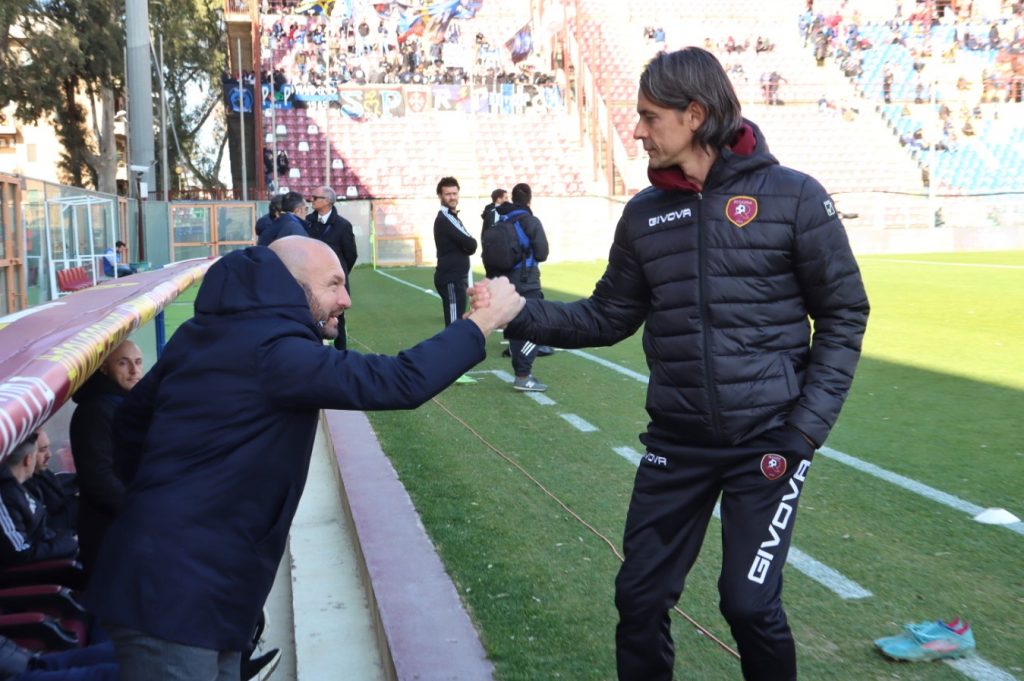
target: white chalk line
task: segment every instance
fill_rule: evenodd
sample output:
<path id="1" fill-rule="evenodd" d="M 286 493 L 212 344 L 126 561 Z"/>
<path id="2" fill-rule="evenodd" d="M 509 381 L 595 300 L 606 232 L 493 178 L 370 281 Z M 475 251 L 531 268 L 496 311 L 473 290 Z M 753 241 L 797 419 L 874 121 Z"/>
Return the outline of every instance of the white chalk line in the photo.
<path id="1" fill-rule="evenodd" d="M 894 263 L 957 267 L 980 268 L 1009 269 L 1013 270 L 1024 269 L 1024 265 L 1019 265 L 999 264 L 947 262 L 909 259 L 891 259 L 885 258 L 879 259 L 865 258 L 858 261 L 862 264 L 877 264 Z"/>

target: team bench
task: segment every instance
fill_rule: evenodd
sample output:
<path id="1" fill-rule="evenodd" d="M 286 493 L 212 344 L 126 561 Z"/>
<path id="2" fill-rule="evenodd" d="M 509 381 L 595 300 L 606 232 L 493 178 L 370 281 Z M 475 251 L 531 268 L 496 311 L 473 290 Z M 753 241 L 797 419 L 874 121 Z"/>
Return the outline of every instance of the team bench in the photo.
<path id="1" fill-rule="evenodd" d="M 91 276 L 88 272 L 85 267 L 79 266 L 56 271 L 59 292 L 67 293 L 77 291 L 93 286 L 93 281 Z"/>

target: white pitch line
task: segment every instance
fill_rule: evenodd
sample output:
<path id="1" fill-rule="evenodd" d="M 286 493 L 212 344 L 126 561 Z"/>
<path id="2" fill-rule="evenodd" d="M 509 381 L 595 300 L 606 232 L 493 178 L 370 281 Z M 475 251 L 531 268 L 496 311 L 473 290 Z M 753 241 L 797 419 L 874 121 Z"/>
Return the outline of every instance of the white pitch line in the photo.
<path id="1" fill-rule="evenodd" d="M 582 432 L 596 432 L 600 429 L 575 414 L 565 413 L 558 415 L 578 430 Z"/>
<path id="2" fill-rule="evenodd" d="M 374 271 L 392 280 L 432 296 L 436 298 L 440 298 L 440 296 L 436 291 L 418 286 L 402 279 L 389 274 L 379 269 Z"/>
<path id="3" fill-rule="evenodd" d="M 525 392 L 526 396 L 542 406 L 549 406 L 557 404 L 554 400 L 542 393 L 536 392 Z"/>
<path id="4" fill-rule="evenodd" d="M 514 376 L 506 371 L 500 370 L 474 370 L 466 373 L 473 374 L 492 374 L 504 382 L 510 384 L 514 382 Z M 554 400 L 542 393 L 536 392 L 525 392 L 526 396 L 542 406 L 549 406 L 557 404 Z"/>
<path id="5" fill-rule="evenodd" d="M 845 600 L 861 599 L 872 597 L 872 592 L 807 554 L 794 546 L 791 546 L 786 563 L 836 594 Z M 639 465 L 643 455 L 631 447 L 614 447 L 615 452 L 635 465 Z M 720 505 L 716 504 L 713 515 L 720 520 Z"/>
<path id="6" fill-rule="evenodd" d="M 923 260 L 905 259 L 872 259 L 868 258 L 859 262 L 874 264 L 896 263 L 940 266 L 961 267 L 989 268 L 1006 269 L 1024 269 L 1023 265 L 995 264 L 973 263 L 944 262 Z"/>
<path id="7" fill-rule="evenodd" d="M 568 352 L 608 368 L 618 373 L 646 384 L 648 383 L 648 376 L 632 370 L 605 359 L 581 350 L 571 349 Z"/>
<path id="8" fill-rule="evenodd" d="M 614 448 L 615 453 L 621 456 L 634 465 L 639 466 L 643 455 L 630 447 L 623 446 Z"/>
<path id="9" fill-rule="evenodd" d="M 990 663 L 982 658 L 975 655 L 970 655 L 964 658 L 952 660 L 943 660 L 946 664 L 962 674 L 976 681 L 1017 681 L 1016 677 Z"/>
<path id="10" fill-rule="evenodd" d="M 972 517 L 982 512 L 984 508 L 955 496 L 941 491 L 902 475 L 892 472 L 870 463 L 831 448 L 826 446 L 818 449 L 822 455 L 869 474 L 940 504 L 947 506 L 955 510 L 964 512 Z M 1024 536 L 1024 520 L 1002 526 Z"/>

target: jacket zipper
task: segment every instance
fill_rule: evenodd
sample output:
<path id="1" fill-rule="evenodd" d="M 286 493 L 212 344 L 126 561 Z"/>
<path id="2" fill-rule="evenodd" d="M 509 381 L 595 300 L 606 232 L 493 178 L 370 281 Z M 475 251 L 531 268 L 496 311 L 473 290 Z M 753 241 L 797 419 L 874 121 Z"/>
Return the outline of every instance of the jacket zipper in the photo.
<path id="1" fill-rule="evenodd" d="M 707 297 L 706 267 L 707 251 L 705 236 L 705 225 L 702 218 L 702 207 L 703 193 L 698 191 L 697 196 L 698 258 L 700 310 L 704 348 L 704 364 L 705 382 L 707 386 L 713 438 L 716 443 L 721 441 L 721 431 L 719 410 L 715 384 L 713 379 L 711 350 L 712 340 L 711 317 Z"/>

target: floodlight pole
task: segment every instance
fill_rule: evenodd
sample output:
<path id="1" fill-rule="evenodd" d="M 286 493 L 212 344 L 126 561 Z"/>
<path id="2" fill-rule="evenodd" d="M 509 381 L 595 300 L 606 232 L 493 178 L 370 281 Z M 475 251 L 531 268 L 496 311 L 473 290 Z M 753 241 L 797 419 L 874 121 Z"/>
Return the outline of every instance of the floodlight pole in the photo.
<path id="1" fill-rule="evenodd" d="M 155 187 L 154 156 L 152 97 L 152 75 L 150 57 L 149 18 L 147 0 L 126 0 L 126 66 L 128 81 L 130 132 L 132 136 L 130 147 L 133 154 L 128 165 L 145 166 L 146 170 L 142 172 L 139 179 L 146 182 L 148 187 Z"/>
<path id="2" fill-rule="evenodd" d="M 238 66 L 239 98 L 240 149 L 242 188 L 242 201 L 248 201 L 247 180 L 248 182 L 247 161 L 245 146 L 245 134 L 244 115 L 245 104 L 244 99 L 245 87 L 242 68 L 241 39 L 236 39 L 237 62 Z"/>

